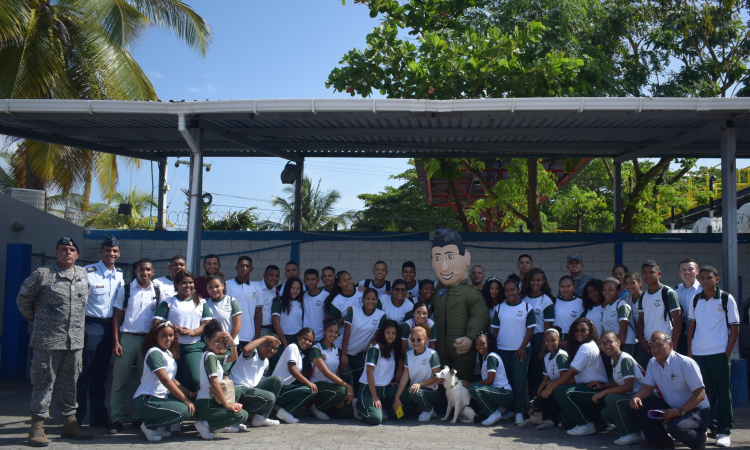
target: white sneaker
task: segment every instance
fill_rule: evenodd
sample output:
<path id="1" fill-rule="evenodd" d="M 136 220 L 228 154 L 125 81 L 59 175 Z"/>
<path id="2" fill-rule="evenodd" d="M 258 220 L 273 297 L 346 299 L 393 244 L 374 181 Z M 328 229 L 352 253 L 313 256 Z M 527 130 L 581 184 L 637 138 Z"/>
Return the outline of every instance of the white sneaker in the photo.
<path id="1" fill-rule="evenodd" d="M 247 426 L 243 424 L 238 424 L 237 427 L 239 431 L 245 431 L 249 428 Z"/>
<path id="2" fill-rule="evenodd" d="M 607 426 L 605 431 L 608 432 L 613 431 L 617 429 L 617 426 L 613 424 L 607 423 Z"/>
<path id="3" fill-rule="evenodd" d="M 284 421 L 285 422 L 291 424 L 297 423 L 300 421 L 299 420 L 289 413 L 283 408 L 279 408 L 276 412 L 277 418 Z"/>
<path id="4" fill-rule="evenodd" d="M 516 413 L 515 416 L 515 424 L 518 425 L 522 424 L 524 421 L 523 414 L 521 413 Z"/>
<path id="5" fill-rule="evenodd" d="M 211 431 L 208 425 L 207 421 L 195 421 L 194 425 L 196 429 L 199 433 L 202 438 L 206 440 L 211 440 L 215 438 L 215 435 L 211 433 Z"/>
<path id="6" fill-rule="evenodd" d="M 170 432 L 180 432 L 181 430 L 181 423 L 177 423 L 170 426 Z"/>
<path id="7" fill-rule="evenodd" d="M 434 410 L 429 410 L 431 411 L 425 411 L 419 414 L 418 421 L 423 422 L 428 422 L 433 416 Z"/>
<path id="8" fill-rule="evenodd" d="M 507 420 L 514 419 L 515 415 L 516 414 L 512 411 L 508 410 L 502 414 L 502 418 Z"/>
<path id="9" fill-rule="evenodd" d="M 389 419 L 389 416 L 385 410 L 384 408 L 382 411 L 382 419 L 385 420 Z"/>
<path id="10" fill-rule="evenodd" d="M 716 442 L 716 446 L 719 447 L 729 447 L 731 443 L 730 436 L 725 434 L 718 434 L 717 437 Z"/>
<path id="11" fill-rule="evenodd" d="M 500 412 L 501 416 L 502 416 L 507 412 L 507 408 L 503 406 L 501 406 L 497 408 L 497 411 Z"/>
<path id="12" fill-rule="evenodd" d="M 483 426 L 484 425 L 488 426 L 493 425 L 502 419 L 502 414 L 500 410 L 499 409 L 493 413 L 485 420 L 481 422 Z"/>
<path id="13" fill-rule="evenodd" d="M 171 432 L 167 431 L 165 427 L 159 427 L 155 430 L 159 436 L 164 437 L 169 437 L 171 436 Z"/>
<path id="14" fill-rule="evenodd" d="M 216 434 L 227 433 L 236 433 L 240 431 L 239 427 L 235 426 L 231 426 L 227 427 L 224 427 L 213 430 L 212 433 Z"/>
<path id="15" fill-rule="evenodd" d="M 260 416 L 256 415 L 251 422 L 251 426 L 253 427 L 272 426 L 277 426 L 281 423 L 277 420 L 274 420 Z"/>
<path id="16" fill-rule="evenodd" d="M 142 423 L 140 427 L 148 441 L 162 441 L 162 437 L 154 430 L 147 429 L 144 423 Z"/>
<path id="17" fill-rule="evenodd" d="M 431 411 L 431 417 L 434 417 L 432 418 L 438 417 L 436 412 L 434 411 L 434 407 Z"/>
<path id="18" fill-rule="evenodd" d="M 615 440 L 613 444 L 623 446 L 637 444 L 640 440 L 640 433 L 631 433 L 631 434 L 621 437 Z"/>
<path id="19" fill-rule="evenodd" d="M 323 412 L 319 411 L 314 403 L 313 404 L 310 409 L 310 410 L 313 414 L 318 420 L 329 420 L 330 418 L 328 415 Z"/>
<path id="20" fill-rule="evenodd" d="M 579 436 L 584 436 L 594 434 L 596 433 L 596 429 L 594 425 L 590 422 L 582 426 L 577 426 L 572 429 L 567 431 L 568 435 Z"/>
<path id="21" fill-rule="evenodd" d="M 358 399 L 356 398 L 354 398 L 352 402 L 353 414 L 355 419 L 358 420 L 362 420 L 362 419 L 356 407 Z"/>

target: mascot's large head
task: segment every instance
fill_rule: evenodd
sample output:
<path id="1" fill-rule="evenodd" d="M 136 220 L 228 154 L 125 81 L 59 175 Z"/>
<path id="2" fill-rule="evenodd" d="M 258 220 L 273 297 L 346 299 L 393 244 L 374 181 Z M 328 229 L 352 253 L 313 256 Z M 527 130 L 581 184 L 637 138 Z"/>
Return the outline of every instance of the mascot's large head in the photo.
<path id="1" fill-rule="evenodd" d="M 458 232 L 449 228 L 438 228 L 434 234 L 432 252 L 432 267 L 436 274 L 438 280 L 445 286 L 450 286 L 458 284 L 459 282 L 468 278 L 468 271 L 471 264 L 471 254 L 466 249 Z"/>

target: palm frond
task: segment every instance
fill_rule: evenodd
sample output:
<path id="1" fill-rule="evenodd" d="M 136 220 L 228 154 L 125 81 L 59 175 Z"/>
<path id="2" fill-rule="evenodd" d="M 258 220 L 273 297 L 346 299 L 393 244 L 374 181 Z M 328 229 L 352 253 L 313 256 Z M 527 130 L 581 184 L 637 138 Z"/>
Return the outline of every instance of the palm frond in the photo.
<path id="1" fill-rule="evenodd" d="M 130 3 L 147 17 L 157 26 L 166 31 L 170 32 L 187 44 L 191 48 L 202 56 L 205 56 L 213 40 L 211 29 L 207 21 L 195 12 L 192 7 L 179 0 L 129 0 Z"/>

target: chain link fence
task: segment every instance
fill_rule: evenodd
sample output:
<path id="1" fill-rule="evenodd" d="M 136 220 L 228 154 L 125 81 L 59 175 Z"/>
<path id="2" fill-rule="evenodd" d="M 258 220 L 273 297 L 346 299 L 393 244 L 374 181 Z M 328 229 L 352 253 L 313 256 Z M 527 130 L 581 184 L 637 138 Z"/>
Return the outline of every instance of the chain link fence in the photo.
<path id="1" fill-rule="evenodd" d="M 50 255 L 43 253 L 32 253 L 31 268 L 32 272 L 37 269 L 51 263 L 54 263 L 57 259 L 54 254 Z M 134 277 L 133 265 L 129 263 L 116 263 L 115 266 L 121 269 L 123 273 L 124 282 L 128 284 L 133 281 Z M 77 265 L 82 267 L 88 265 L 93 264 L 98 262 L 98 260 L 94 261 L 79 258 L 76 262 Z"/>

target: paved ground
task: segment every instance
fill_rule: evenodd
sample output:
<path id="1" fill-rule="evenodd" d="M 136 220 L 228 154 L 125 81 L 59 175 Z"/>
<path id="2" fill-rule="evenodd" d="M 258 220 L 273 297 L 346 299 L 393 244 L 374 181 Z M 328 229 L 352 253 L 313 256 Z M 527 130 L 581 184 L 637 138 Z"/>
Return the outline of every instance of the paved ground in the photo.
<path id="1" fill-rule="evenodd" d="M 157 444 L 159 448 L 184 450 L 187 444 L 194 448 L 208 449 L 217 448 L 242 448 L 285 450 L 292 449 L 311 450 L 318 449 L 333 450 L 378 449 L 473 449 L 498 448 L 519 450 L 534 449 L 595 449 L 614 448 L 612 441 L 617 438 L 616 433 L 602 433 L 585 437 L 570 437 L 560 427 L 538 431 L 532 428 L 518 429 L 509 421 L 502 421 L 492 428 L 479 425 L 451 425 L 435 419 L 425 425 L 413 419 L 390 421 L 376 428 L 357 421 L 331 421 L 324 424 L 314 419 L 307 410 L 297 415 L 302 420 L 299 424 L 257 429 L 238 434 L 224 435 L 212 441 L 202 441 L 192 425 L 183 425 L 183 433 L 177 433 Z M 0 447 L 9 449 L 26 448 L 26 435 L 29 427 L 28 404 L 30 397 L 30 385 L 26 383 L 0 383 Z M 150 446 L 139 430 L 131 430 L 128 424 L 121 434 L 108 437 L 103 429 L 90 429 L 96 434 L 91 441 L 60 440 L 61 421 L 57 419 L 48 421 L 46 432 L 52 440 L 51 448 L 93 448 L 126 449 Z M 735 410 L 735 430 L 732 435 L 734 448 L 750 448 L 750 410 Z M 133 410 L 125 410 L 128 416 Z M 640 447 L 631 445 L 632 450 Z M 136 386 L 131 382 L 133 392 Z M 713 440 L 708 440 L 712 448 Z"/>

